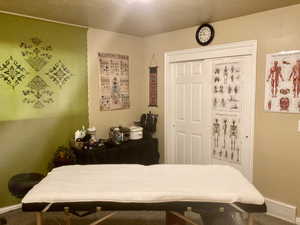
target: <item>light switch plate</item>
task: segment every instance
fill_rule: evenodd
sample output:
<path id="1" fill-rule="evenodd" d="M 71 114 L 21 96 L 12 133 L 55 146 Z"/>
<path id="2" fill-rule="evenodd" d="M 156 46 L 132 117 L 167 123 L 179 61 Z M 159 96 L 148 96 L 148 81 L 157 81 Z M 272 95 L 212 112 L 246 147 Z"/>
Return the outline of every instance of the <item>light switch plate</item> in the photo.
<path id="1" fill-rule="evenodd" d="M 298 132 L 300 132 L 300 120 L 298 120 Z"/>

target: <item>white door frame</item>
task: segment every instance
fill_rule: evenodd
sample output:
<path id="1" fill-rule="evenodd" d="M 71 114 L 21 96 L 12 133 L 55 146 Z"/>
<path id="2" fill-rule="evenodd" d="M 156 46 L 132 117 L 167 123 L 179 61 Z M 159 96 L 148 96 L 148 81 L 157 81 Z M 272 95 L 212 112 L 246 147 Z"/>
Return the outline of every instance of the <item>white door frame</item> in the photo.
<path id="1" fill-rule="evenodd" d="M 170 95 L 172 86 L 170 77 L 171 75 L 171 64 L 173 63 L 196 60 L 214 59 L 226 57 L 243 56 L 248 56 L 251 58 L 252 64 L 251 72 L 250 76 L 253 77 L 252 81 L 249 85 L 251 86 L 251 92 L 249 100 L 250 101 L 251 109 L 250 123 L 252 124 L 249 138 L 250 148 L 250 171 L 248 171 L 248 179 L 253 182 L 253 159 L 254 139 L 255 117 L 255 100 L 256 78 L 256 66 L 257 46 L 257 42 L 255 39 L 250 41 L 244 41 L 240 42 L 217 45 L 207 47 L 174 51 L 165 53 L 165 65 L 164 88 L 164 102 L 165 100 L 164 113 L 165 120 L 164 127 L 164 154 L 166 163 L 170 163 L 173 156 L 168 147 L 171 140 L 170 133 L 171 132 L 167 132 L 172 129 L 170 109 L 171 107 L 169 103 Z"/>

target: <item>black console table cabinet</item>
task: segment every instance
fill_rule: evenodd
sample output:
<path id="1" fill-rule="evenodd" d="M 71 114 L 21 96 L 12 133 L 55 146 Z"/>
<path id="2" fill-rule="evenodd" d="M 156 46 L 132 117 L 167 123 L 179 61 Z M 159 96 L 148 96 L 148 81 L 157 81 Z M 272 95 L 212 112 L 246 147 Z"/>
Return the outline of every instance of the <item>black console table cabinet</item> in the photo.
<path id="1" fill-rule="evenodd" d="M 116 146 L 112 146 L 106 145 L 106 146 L 88 150 L 72 148 L 75 154 L 77 159 L 77 164 L 85 165 L 88 164 L 138 164 L 147 165 L 158 164 L 159 162 L 158 140 L 154 138 L 150 138 L 152 139 L 148 139 L 132 140 L 127 142 Z"/>

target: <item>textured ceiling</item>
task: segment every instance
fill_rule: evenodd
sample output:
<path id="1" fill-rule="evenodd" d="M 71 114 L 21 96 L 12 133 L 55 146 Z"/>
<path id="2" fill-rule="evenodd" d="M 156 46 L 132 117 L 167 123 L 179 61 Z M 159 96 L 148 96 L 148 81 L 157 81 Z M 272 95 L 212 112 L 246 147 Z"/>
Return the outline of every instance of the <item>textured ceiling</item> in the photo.
<path id="1" fill-rule="evenodd" d="M 0 0 L 0 10 L 64 22 L 87 26 L 102 29 L 139 36 L 143 36 L 185 28 L 200 24 L 204 22 L 213 22 L 239 16 L 300 3 L 300 0 Z"/>

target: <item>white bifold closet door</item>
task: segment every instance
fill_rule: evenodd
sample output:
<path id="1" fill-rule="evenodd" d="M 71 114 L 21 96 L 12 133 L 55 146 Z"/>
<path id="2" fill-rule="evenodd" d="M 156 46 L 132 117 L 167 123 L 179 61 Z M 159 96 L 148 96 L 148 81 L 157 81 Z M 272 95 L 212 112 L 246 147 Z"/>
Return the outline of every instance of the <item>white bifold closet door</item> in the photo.
<path id="1" fill-rule="evenodd" d="M 204 150 L 207 144 L 205 141 L 208 137 L 206 130 L 206 125 L 205 120 L 207 119 L 205 113 L 205 107 L 207 107 L 206 94 L 208 90 L 207 83 L 208 77 L 203 70 L 203 61 L 192 61 L 190 62 L 181 62 L 172 64 L 172 74 L 173 92 L 172 96 L 174 109 L 172 111 L 173 122 L 172 137 L 173 141 L 172 142 L 173 146 L 170 148 L 174 149 L 173 159 L 175 163 L 188 164 L 199 164 L 205 161 Z"/>
<path id="2" fill-rule="evenodd" d="M 254 96 L 253 73 L 253 65 L 251 56 L 225 57 L 169 63 L 170 79 L 169 91 L 167 94 L 167 132 L 166 130 L 167 138 L 167 163 L 186 164 L 223 164 L 235 167 L 251 180 L 252 163 L 253 117 L 252 113 L 254 108 L 253 100 Z"/>

